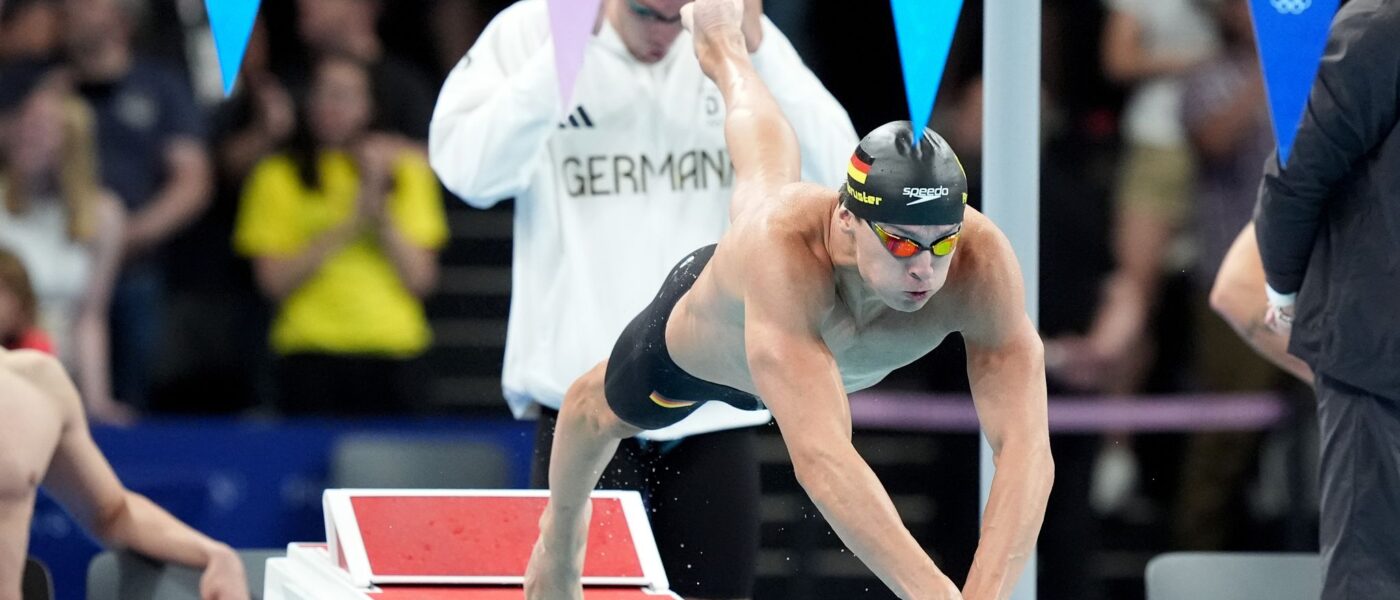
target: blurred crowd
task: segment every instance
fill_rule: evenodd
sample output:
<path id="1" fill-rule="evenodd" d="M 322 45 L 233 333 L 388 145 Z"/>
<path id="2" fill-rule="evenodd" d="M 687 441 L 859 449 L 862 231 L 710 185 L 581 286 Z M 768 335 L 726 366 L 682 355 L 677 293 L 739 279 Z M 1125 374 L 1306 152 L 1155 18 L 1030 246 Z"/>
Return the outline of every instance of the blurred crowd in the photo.
<path id="1" fill-rule="evenodd" d="M 452 202 L 426 163 L 428 127 L 440 82 L 506 0 L 304 0 L 264 3 L 233 95 L 223 99 L 202 0 L 4 0 L 0 21 L 0 334 L 4 345 L 53 351 L 74 372 L 93 420 L 128 424 L 143 414 L 269 412 L 288 415 L 394 415 L 421 412 L 430 370 L 421 359 L 434 340 L 424 301 L 438 285 L 440 255 L 452 238 L 447 211 Z M 1209 307 L 1211 284 L 1228 248 L 1251 218 L 1262 165 L 1273 144 L 1246 0 L 1107 0 L 1103 3 L 1046 1 L 1043 128 L 1024 137 L 1042 147 L 1041 315 L 1052 395 L 1276 391 L 1298 385 L 1249 349 Z M 1092 529 L 1092 514 L 1144 518 L 1169 510 L 1178 547 L 1228 548 L 1241 503 L 1281 511 L 1256 476 L 1270 436 L 1258 433 L 1195 434 L 1167 451 L 1122 432 L 1103 435 L 1059 438 L 1055 450 L 1060 476 L 1050 515 L 1084 515 L 1062 526 L 1078 535 Z M 879 69 L 853 70 L 843 29 L 888 16 L 829 19 L 846 3 L 767 0 L 766 9 L 864 132 L 903 111 L 892 35 Z M 966 5 L 932 124 L 960 154 L 977 204 L 981 172 L 980 2 Z M 920 390 L 965 390 L 959 343 L 951 339 L 940 351 L 892 378 L 888 385 Z M 1149 476 L 1152 461 L 1179 463 L 1180 482 L 1165 491 Z M 1075 509 L 1055 507 L 1068 495 L 1089 500 Z"/>
<path id="2" fill-rule="evenodd" d="M 426 162 L 426 137 L 440 72 L 469 46 L 481 16 L 470 2 L 442 2 L 416 17 L 434 26 L 444 63 L 403 58 L 380 39 L 379 27 L 388 9 L 371 0 L 317 0 L 269 5 L 251 38 L 236 93 L 224 100 L 216 87 L 219 75 L 201 2 L 122 0 L 9 0 L 0 16 L 0 58 L 4 93 L 0 244 L 7 249 L 5 290 L 16 308 L 5 316 L 4 343 L 55 351 L 79 378 L 91 415 L 100 422 L 126 423 L 146 412 L 231 412 L 270 406 L 285 414 L 394 413 L 410 410 L 422 382 L 416 360 L 431 342 L 422 300 L 436 286 L 436 252 L 448 240 L 442 194 Z"/>

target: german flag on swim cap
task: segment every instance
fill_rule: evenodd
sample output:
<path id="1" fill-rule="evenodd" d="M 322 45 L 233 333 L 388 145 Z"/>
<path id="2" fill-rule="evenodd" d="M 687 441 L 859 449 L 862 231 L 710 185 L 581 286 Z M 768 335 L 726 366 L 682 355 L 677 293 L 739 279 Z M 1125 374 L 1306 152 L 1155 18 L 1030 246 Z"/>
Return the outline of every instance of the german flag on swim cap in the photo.
<path id="1" fill-rule="evenodd" d="M 956 155 L 944 139 L 932 130 L 922 127 L 917 135 L 910 121 L 896 121 L 877 128 L 860 141 L 848 164 L 847 181 L 841 193 L 844 204 L 851 212 L 864 219 L 880 223 L 911 225 L 945 225 L 961 223 L 967 198 L 966 176 Z"/>
<path id="2" fill-rule="evenodd" d="M 848 177 L 862 185 L 866 183 L 871 166 L 872 159 L 858 147 L 853 154 L 848 169 Z"/>

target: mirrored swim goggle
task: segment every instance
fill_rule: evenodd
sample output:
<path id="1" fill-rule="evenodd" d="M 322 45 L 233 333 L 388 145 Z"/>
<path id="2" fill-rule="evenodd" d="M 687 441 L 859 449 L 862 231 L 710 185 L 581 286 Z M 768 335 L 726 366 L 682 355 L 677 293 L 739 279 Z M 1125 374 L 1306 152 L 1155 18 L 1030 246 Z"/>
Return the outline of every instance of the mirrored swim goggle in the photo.
<path id="1" fill-rule="evenodd" d="M 949 255 L 955 250 L 961 231 L 961 226 L 949 233 L 936 239 L 926 247 L 913 240 L 886 232 L 877 222 L 866 220 L 889 253 L 898 258 L 909 258 L 926 249 L 937 257 L 945 257 Z"/>

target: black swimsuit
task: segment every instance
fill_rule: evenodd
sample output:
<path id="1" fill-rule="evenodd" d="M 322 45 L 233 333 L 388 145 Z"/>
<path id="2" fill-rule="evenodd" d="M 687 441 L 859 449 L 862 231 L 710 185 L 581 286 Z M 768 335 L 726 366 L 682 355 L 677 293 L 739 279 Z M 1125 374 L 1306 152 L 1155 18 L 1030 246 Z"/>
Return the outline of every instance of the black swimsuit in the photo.
<path id="1" fill-rule="evenodd" d="M 605 374 L 605 395 L 612 410 L 627 423 L 649 430 L 659 429 L 676 423 L 695 411 L 705 401 L 720 401 L 743 410 L 758 410 L 765 407 L 756 396 L 734 388 L 696 378 L 683 370 L 672 360 L 665 339 L 666 325 L 676 304 L 692 286 L 713 255 L 716 244 L 700 248 L 681 260 L 668 276 L 654 300 L 624 329 L 612 351 Z"/>

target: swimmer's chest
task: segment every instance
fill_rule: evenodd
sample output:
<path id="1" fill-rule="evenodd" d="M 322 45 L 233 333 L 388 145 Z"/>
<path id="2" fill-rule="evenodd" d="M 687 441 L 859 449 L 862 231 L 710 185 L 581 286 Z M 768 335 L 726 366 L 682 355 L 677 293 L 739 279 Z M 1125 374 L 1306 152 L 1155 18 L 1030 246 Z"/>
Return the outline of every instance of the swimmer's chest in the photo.
<path id="1" fill-rule="evenodd" d="M 863 325 L 843 306 L 834 307 L 820 326 L 822 339 L 835 359 L 847 393 L 865 389 L 884 379 L 889 373 L 922 357 L 938 346 L 952 330 L 945 313 L 940 313 L 938 305 L 930 304 L 918 312 L 909 313 L 887 310 Z M 732 302 L 719 302 L 720 293 L 709 287 L 715 282 L 702 276 L 692 291 L 682 300 L 668 328 L 681 330 L 678 336 L 667 335 L 671 353 L 683 367 L 693 367 L 694 375 L 756 393 L 747 362 L 743 309 Z M 729 308 L 714 312 L 704 309 L 693 311 L 694 306 L 708 307 L 725 306 Z M 724 260 L 717 254 L 715 261 Z M 736 380 L 734 374 L 744 374 Z"/>
<path id="2" fill-rule="evenodd" d="M 870 387 L 882 380 L 891 372 L 922 357 L 942 342 L 948 332 L 944 327 L 904 313 L 891 313 L 860 328 L 849 315 L 834 314 L 822 323 L 822 338 L 836 360 L 847 393 Z M 678 330 L 676 335 L 668 335 L 669 350 L 674 360 L 693 375 L 754 393 L 758 393 L 748 367 L 742 316 L 735 315 L 686 318 L 687 312 L 680 311 L 680 316 L 674 314 L 668 328 Z"/>
<path id="3" fill-rule="evenodd" d="M 921 311 L 916 313 L 887 312 L 869 323 L 860 326 L 847 311 L 837 310 L 822 325 L 822 337 L 835 358 L 847 391 L 851 392 L 867 388 L 880 381 L 897 368 L 910 364 L 936 348 L 948 334 L 948 329 L 935 318 Z"/>
<path id="4" fill-rule="evenodd" d="M 8 427 L 15 427 L 20 429 L 7 431 L 0 427 L 0 456 L 10 457 L 9 465 L 19 465 L 38 474 L 39 479 L 46 470 L 62 432 L 63 416 L 58 404 L 43 390 L 29 379 L 14 372 L 0 358 L 0 414 L 4 415 Z M 5 466 L 0 464 L 0 492 L 4 492 L 2 483 L 17 473 L 4 473 Z"/>

